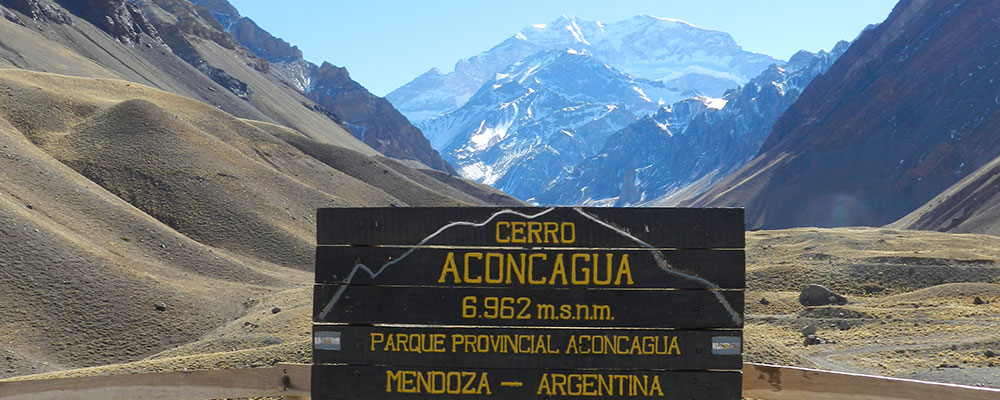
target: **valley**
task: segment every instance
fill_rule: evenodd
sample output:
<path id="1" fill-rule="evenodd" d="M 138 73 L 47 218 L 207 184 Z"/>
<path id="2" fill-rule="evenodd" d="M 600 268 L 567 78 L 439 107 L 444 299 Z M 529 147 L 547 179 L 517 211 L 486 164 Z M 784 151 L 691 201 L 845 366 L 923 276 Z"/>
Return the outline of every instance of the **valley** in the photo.
<path id="1" fill-rule="evenodd" d="M 271 34 L 223 0 L 0 0 L 0 305 L 0 380 L 255 367 L 310 362 L 317 209 L 331 207 L 498 207 L 551 206 L 734 207 L 746 209 L 746 277 L 744 361 L 995 387 L 1000 385 L 1000 234 L 998 147 L 1000 25 L 981 21 L 1000 18 L 1000 5 L 984 0 L 901 0 L 886 20 L 819 52 L 800 51 L 786 61 L 745 50 L 728 34 L 678 20 L 642 15 L 608 24 L 567 16 L 525 27 L 487 51 L 458 61 L 453 72 L 429 71 L 382 98 L 373 94 L 333 61 L 307 61 L 297 47 Z M 469 284 L 513 282 L 548 287 L 632 282 L 629 255 L 619 251 L 588 253 L 574 250 L 537 264 L 529 250 L 445 254 L 439 281 Z M 577 239 L 572 224 L 502 224 L 495 241 L 504 244 L 571 244 Z M 492 304 L 521 305 L 542 319 L 614 319 L 603 302 L 562 314 L 561 298 L 538 302 L 492 297 Z M 803 289 L 820 285 L 845 301 L 803 306 Z M 502 265 L 499 279 L 489 273 L 491 260 Z M 487 298 L 476 294 L 468 306 L 479 306 Z"/>

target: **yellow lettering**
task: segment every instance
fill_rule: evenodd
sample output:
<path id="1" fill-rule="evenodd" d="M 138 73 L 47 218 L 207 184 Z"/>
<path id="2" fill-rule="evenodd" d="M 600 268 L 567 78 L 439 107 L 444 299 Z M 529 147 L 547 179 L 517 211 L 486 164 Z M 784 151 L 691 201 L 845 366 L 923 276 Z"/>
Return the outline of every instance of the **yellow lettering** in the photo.
<path id="1" fill-rule="evenodd" d="M 559 234 L 559 224 L 555 222 L 544 222 L 544 243 L 559 243 L 558 232 Z"/>
<path id="2" fill-rule="evenodd" d="M 505 226 L 509 231 L 510 227 L 510 223 L 505 221 L 500 221 L 496 223 L 496 241 L 499 243 L 510 243 L 511 241 L 510 236 L 502 237 L 501 234 L 501 226 Z"/>
<path id="3" fill-rule="evenodd" d="M 667 352 L 668 354 L 672 354 L 681 355 L 681 352 L 678 343 L 676 335 L 675 337 L 670 338 L 672 339 L 670 345 L 670 346 Z"/>
<path id="4" fill-rule="evenodd" d="M 461 373 L 452 371 L 447 373 L 445 381 L 446 385 L 445 391 L 449 394 L 461 394 Z M 454 383 L 452 383 L 452 378 L 454 378 Z"/>
<path id="5" fill-rule="evenodd" d="M 395 336 L 390 334 L 387 338 L 386 344 L 383 350 L 384 351 L 390 351 L 394 352 L 398 351 L 398 349 Z"/>
<path id="6" fill-rule="evenodd" d="M 582 385 L 580 392 L 585 396 L 597 396 L 599 395 L 595 388 L 596 384 L 595 381 L 599 376 L 596 374 L 583 374 L 582 377 Z"/>
<path id="7" fill-rule="evenodd" d="M 557 395 L 566 395 L 567 393 L 566 389 L 567 379 L 566 375 L 562 374 L 552 374 L 552 384 L 553 388 Z"/>
<path id="8" fill-rule="evenodd" d="M 436 394 L 437 390 L 433 383 L 433 378 L 435 374 L 433 370 L 432 372 L 421 374 L 418 373 L 416 378 L 417 384 L 417 393 L 431 393 Z"/>
<path id="9" fill-rule="evenodd" d="M 459 345 L 464 344 L 464 336 L 462 335 L 456 334 L 452 334 L 451 337 L 451 344 L 452 344 L 451 348 L 451 352 L 454 353 L 458 352 L 458 349 Z"/>
<path id="10" fill-rule="evenodd" d="M 503 254 L 499 253 L 487 253 L 485 259 L 485 277 L 486 283 L 491 284 L 499 284 L 503 283 L 503 269 L 504 271 L 503 263 L 504 259 Z M 495 279 L 491 277 L 491 259 L 496 259 L 498 267 L 497 268 L 498 274 Z"/>
<path id="11" fill-rule="evenodd" d="M 595 254 L 593 278 L 595 284 L 604 286 L 610 284 L 612 280 L 612 271 L 613 253 L 606 253 L 606 279 L 601 279 L 598 272 L 600 269 L 596 260 L 597 256 Z"/>
<path id="12" fill-rule="evenodd" d="M 577 344 L 576 335 L 571 335 L 568 343 L 565 350 L 566 354 L 579 354 L 579 350 Z"/>
<path id="13" fill-rule="evenodd" d="M 560 243 L 566 244 L 570 244 L 575 242 L 575 224 L 571 222 L 564 222 L 560 224 L 561 232 Z M 569 232 L 569 235 L 566 233 Z"/>
<path id="14" fill-rule="evenodd" d="M 483 259 L 483 253 L 477 252 L 470 252 L 465 254 L 464 259 L 464 283 L 481 283 L 483 277 L 479 276 L 474 279 L 470 277 L 469 270 L 470 258 L 473 258 L 481 260 Z"/>
<path id="15" fill-rule="evenodd" d="M 533 221 L 527 223 L 527 239 L 528 243 L 543 243 L 541 235 L 543 228 L 542 223 Z"/>
<path id="16" fill-rule="evenodd" d="M 520 263 L 516 263 L 513 254 L 507 254 L 506 280 L 505 284 L 512 284 L 512 276 L 516 275 L 518 284 L 525 284 L 525 267 L 527 255 L 523 253 L 520 256 Z M 528 279 L 530 282 L 530 268 L 528 268 Z"/>
<path id="17" fill-rule="evenodd" d="M 485 389 L 485 395 L 490 395 L 492 394 L 487 377 L 487 372 L 483 372 L 480 377 L 480 381 L 475 393 L 480 395 L 484 394 Z"/>
<path id="18" fill-rule="evenodd" d="M 581 389 L 580 391 L 582 385 L 579 383 L 574 383 L 574 377 L 576 381 L 577 380 L 581 380 L 581 375 L 577 374 L 569 374 L 567 377 L 567 394 L 571 396 L 581 396 Z"/>
<path id="19" fill-rule="evenodd" d="M 512 243 L 526 243 L 527 241 L 524 235 L 524 232 L 526 223 L 522 221 L 514 221 L 510 223 L 511 225 L 511 234 L 510 238 Z"/>
<path id="20" fill-rule="evenodd" d="M 628 258 L 628 254 L 623 254 L 620 263 L 616 277 L 615 281 L 615 285 L 621 285 L 623 276 L 627 278 L 626 283 L 628 285 L 633 285 L 633 280 L 630 269 Z"/>
<path id="21" fill-rule="evenodd" d="M 399 384 L 398 391 L 402 393 L 417 393 L 417 389 L 415 379 L 416 371 L 401 371 L 401 378 Z"/>
<path id="22" fill-rule="evenodd" d="M 461 390 L 461 394 L 474 394 L 477 392 L 472 387 L 475 375 L 477 375 L 473 372 L 462 372 L 461 375 L 462 378 L 468 378 L 463 385 Z"/>
<path id="23" fill-rule="evenodd" d="M 533 270 L 534 266 L 534 262 L 537 257 L 540 261 L 544 261 L 547 259 L 547 255 L 544 253 L 536 253 L 532 254 L 528 257 L 528 280 L 530 284 L 537 285 L 543 285 L 547 282 L 544 277 L 537 280 L 534 277 Z"/>
<path id="24" fill-rule="evenodd" d="M 370 334 L 370 341 L 371 345 L 370 347 L 370 351 L 375 351 L 375 347 L 377 343 L 380 343 L 384 341 L 384 334 L 380 333 L 376 333 L 374 332 Z"/>
<path id="25" fill-rule="evenodd" d="M 655 354 L 656 337 L 650 336 L 646 336 L 642 338 L 643 351 L 638 354 Z"/>
<path id="26" fill-rule="evenodd" d="M 586 262 L 591 259 L 590 255 L 585 253 L 579 253 L 571 255 L 571 282 L 575 285 L 587 285 L 590 281 L 590 270 L 584 266 L 581 271 L 576 260 L 581 259 Z M 583 277 L 578 279 L 578 270 Z"/>
<path id="27" fill-rule="evenodd" d="M 453 252 L 448 252 L 442 270 L 441 275 L 439 278 L 438 283 L 446 283 L 446 275 L 451 272 L 454 276 L 454 283 L 460 283 L 462 279 L 460 279 L 455 261 Z"/>
<path id="28" fill-rule="evenodd" d="M 549 387 L 548 373 L 543 373 L 536 394 L 541 395 L 553 395 L 552 390 L 550 386 Z"/>
<path id="29" fill-rule="evenodd" d="M 567 285 L 567 280 L 563 258 L 563 254 L 557 254 L 552 274 L 550 278 L 549 285 L 555 285 L 556 280 L 557 276 L 561 276 L 562 285 Z"/>
<path id="30" fill-rule="evenodd" d="M 654 375 L 650 390 L 650 393 L 657 396 L 662 397 L 664 396 L 663 391 L 662 391 L 658 375 Z"/>
<path id="31" fill-rule="evenodd" d="M 629 354 L 642 354 L 641 339 L 640 337 L 635 337 L 632 341 L 631 347 L 629 350 Z"/>
<path id="32" fill-rule="evenodd" d="M 433 352 L 445 353 L 444 345 L 445 339 L 445 334 L 433 334 L 434 340 Z"/>
<path id="33" fill-rule="evenodd" d="M 387 379 L 386 382 L 386 393 L 393 393 L 393 383 L 398 381 L 402 372 L 395 372 L 390 370 L 386 370 Z"/>

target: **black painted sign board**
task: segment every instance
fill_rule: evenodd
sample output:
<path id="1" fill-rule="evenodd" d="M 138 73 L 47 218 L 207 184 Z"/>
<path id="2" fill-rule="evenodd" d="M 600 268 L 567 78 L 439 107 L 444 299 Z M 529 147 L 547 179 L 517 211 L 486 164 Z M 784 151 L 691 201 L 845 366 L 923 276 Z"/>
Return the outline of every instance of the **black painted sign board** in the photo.
<path id="1" fill-rule="evenodd" d="M 588 208 L 360 208 L 318 210 L 316 284 L 314 291 L 313 399 L 479 398 L 486 399 L 568 399 L 578 397 L 631 398 L 740 399 L 741 353 L 745 276 L 743 214 L 742 209 Z"/>
<path id="2" fill-rule="evenodd" d="M 465 327 L 459 328 L 338 325 L 314 325 L 315 337 L 338 337 L 340 345 L 339 351 L 317 351 L 313 360 L 318 364 L 388 365 L 396 364 L 462 368 L 477 368 L 483 366 L 504 366 L 510 368 L 565 368 L 569 366 L 588 369 L 636 370 L 738 370 L 742 368 L 741 352 L 717 347 L 720 340 L 740 338 L 740 330 L 666 330 L 644 329 L 508 328 Z"/>
<path id="3" fill-rule="evenodd" d="M 605 399 L 657 399 L 720 400 L 741 398 L 741 371 L 628 371 L 606 370 L 482 368 L 455 369 L 451 368 L 342 365 L 313 365 L 312 399 L 358 400 L 365 399 L 403 400 L 408 399 L 491 399 L 506 400 L 598 398 Z"/>

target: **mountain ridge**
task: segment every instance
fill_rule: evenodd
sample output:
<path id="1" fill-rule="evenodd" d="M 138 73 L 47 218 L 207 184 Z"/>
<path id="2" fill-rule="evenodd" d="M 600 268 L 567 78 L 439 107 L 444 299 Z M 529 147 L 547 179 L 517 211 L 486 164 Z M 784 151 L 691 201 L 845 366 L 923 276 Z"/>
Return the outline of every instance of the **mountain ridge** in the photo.
<path id="1" fill-rule="evenodd" d="M 601 149 L 591 157 L 568 169 L 557 181 L 538 195 L 537 200 L 544 204 L 600 204 L 621 206 L 641 204 L 676 205 L 670 201 L 656 199 L 685 190 L 686 186 L 696 184 L 701 186 L 715 182 L 753 158 L 771 130 L 774 123 L 793 102 L 814 77 L 822 74 L 848 47 L 848 43 L 841 41 L 830 52 L 822 51 L 818 55 L 801 50 L 783 65 L 773 65 L 742 87 L 731 90 L 719 99 L 699 97 L 674 103 L 609 136 Z"/>
<path id="2" fill-rule="evenodd" d="M 451 173 L 456 173 L 427 142 L 420 130 L 414 126 L 385 99 L 374 95 L 351 78 L 345 68 L 324 61 L 319 67 L 303 59 L 299 49 L 265 31 L 249 18 L 241 16 L 226 0 L 194 0 L 193 3 L 206 8 L 217 23 L 232 35 L 233 39 L 258 56 L 269 61 L 267 71 L 282 80 L 317 104 L 322 112 L 331 114 L 332 118 L 345 124 L 353 135 L 381 153 L 395 158 L 416 160 L 432 168 Z"/>
<path id="3" fill-rule="evenodd" d="M 864 32 L 826 74 L 816 79 L 780 119 L 756 159 L 685 206 L 746 206 L 748 228 L 773 228 L 791 226 L 883 225 L 903 217 L 1000 154 L 998 144 L 990 134 L 1000 126 L 1000 108 L 994 99 L 1000 80 L 993 78 L 1000 72 L 995 45 L 1000 39 L 1000 29 L 993 23 L 974 30 L 968 23 L 990 16 L 1000 17 L 1000 7 L 991 2 L 965 1 L 901 1 L 882 25 Z M 838 121 L 835 126 L 823 121 Z"/>
<path id="4" fill-rule="evenodd" d="M 389 93 L 386 97 L 420 127 L 423 122 L 462 106 L 487 80 L 514 62 L 541 51 L 573 49 L 579 51 L 587 51 L 606 62 L 617 60 L 614 66 L 626 73 L 644 79 L 666 81 L 668 86 L 678 86 L 680 92 L 694 90 L 701 86 L 703 94 L 719 96 L 728 88 L 744 83 L 776 60 L 772 57 L 745 52 L 727 33 L 702 29 L 686 23 L 647 16 L 639 16 L 609 24 L 563 16 L 548 24 L 536 24 L 525 28 L 485 52 L 457 62 L 452 72 L 443 73 L 435 68 L 419 76 L 412 81 Z M 667 48 L 662 44 L 679 37 L 685 40 L 679 47 Z M 699 86 L 696 77 L 719 82 Z M 646 46 L 633 46 L 632 41 Z M 698 66 L 689 72 L 684 69 Z M 667 103 L 679 99 L 666 99 Z"/>

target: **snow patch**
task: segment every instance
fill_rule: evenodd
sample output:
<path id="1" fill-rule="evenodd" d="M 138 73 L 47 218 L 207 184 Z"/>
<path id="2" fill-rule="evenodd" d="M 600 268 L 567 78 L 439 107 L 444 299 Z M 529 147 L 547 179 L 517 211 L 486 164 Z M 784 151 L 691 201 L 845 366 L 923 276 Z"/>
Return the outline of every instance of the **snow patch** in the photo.
<path id="1" fill-rule="evenodd" d="M 669 128 L 669 125 L 665 123 L 661 123 L 659 122 L 654 120 L 654 122 L 658 128 L 665 132 L 668 136 L 672 137 L 673 135 Z"/>
<path id="2" fill-rule="evenodd" d="M 638 86 L 633 86 L 632 89 L 640 95 L 640 99 L 650 103 L 652 102 L 646 95 L 641 88 L 637 87 Z"/>
<path id="3" fill-rule="evenodd" d="M 506 137 L 509 130 L 515 121 L 512 117 L 494 126 L 487 127 L 484 119 L 474 134 L 468 139 L 473 151 L 481 151 L 501 141 Z M 516 103 L 514 106 L 516 110 Z"/>
<path id="4" fill-rule="evenodd" d="M 649 16 L 652 18 L 661 21 L 670 22 L 685 25 L 689 27 L 698 28 L 697 26 L 686 21 L 678 19 L 666 18 L 653 16 Z"/>
<path id="5" fill-rule="evenodd" d="M 581 30 L 574 20 L 570 22 L 570 25 L 566 26 L 566 29 L 570 31 L 574 38 L 577 42 L 582 43 L 589 46 L 590 44 L 586 39 L 583 34 Z"/>
<path id="6" fill-rule="evenodd" d="M 725 107 L 729 100 L 722 98 L 716 98 L 701 96 L 695 98 L 702 102 L 708 109 L 721 110 Z"/>

